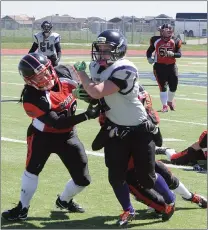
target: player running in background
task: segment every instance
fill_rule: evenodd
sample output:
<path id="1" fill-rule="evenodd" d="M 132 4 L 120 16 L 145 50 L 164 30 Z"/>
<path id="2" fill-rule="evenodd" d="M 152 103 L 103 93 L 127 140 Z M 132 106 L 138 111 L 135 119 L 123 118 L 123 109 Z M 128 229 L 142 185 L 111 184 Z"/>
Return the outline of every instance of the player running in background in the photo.
<path id="1" fill-rule="evenodd" d="M 146 56 L 149 63 L 152 64 L 154 63 L 153 67 L 153 71 L 159 87 L 160 91 L 160 98 L 162 105 L 161 112 L 168 112 L 168 106 L 171 110 L 175 110 L 175 104 L 174 99 L 175 93 L 177 89 L 178 83 L 178 69 L 176 63 L 176 58 L 181 58 L 181 45 L 182 43 L 180 39 L 173 37 L 173 27 L 169 24 L 165 24 L 159 27 L 160 32 L 160 36 L 155 36 L 151 37 L 150 41 L 150 45 L 146 52 Z M 153 51 L 154 53 L 155 51 L 154 58 L 152 58 Z M 169 89 L 166 89 L 168 85 Z"/>
<path id="2" fill-rule="evenodd" d="M 47 56 L 47 58 L 51 60 L 52 65 L 54 66 L 58 65 L 59 62 L 61 58 L 61 50 L 60 39 L 61 39 L 59 34 L 55 32 L 52 32 L 52 27 L 53 27 L 52 23 L 48 22 L 49 21 L 44 21 L 41 25 L 42 32 L 37 32 L 39 33 L 34 34 L 34 41 L 31 48 L 28 53 L 32 53 L 36 51 L 38 48 L 38 52 L 46 56 Z"/>

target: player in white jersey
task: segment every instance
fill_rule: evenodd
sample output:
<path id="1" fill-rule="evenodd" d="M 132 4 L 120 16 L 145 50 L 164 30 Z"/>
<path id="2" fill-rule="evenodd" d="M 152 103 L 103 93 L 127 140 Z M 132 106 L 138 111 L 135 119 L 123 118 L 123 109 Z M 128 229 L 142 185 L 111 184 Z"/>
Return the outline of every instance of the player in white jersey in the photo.
<path id="1" fill-rule="evenodd" d="M 61 55 L 60 35 L 58 33 L 52 32 L 52 27 L 53 27 L 51 23 L 47 21 L 44 21 L 41 25 L 42 32 L 41 32 L 34 34 L 34 41 L 32 46 L 28 53 L 32 53 L 36 51 L 38 48 L 38 52 L 46 56 L 47 56 L 47 58 L 51 60 L 53 66 L 57 66 L 59 61 L 60 61 Z"/>
<path id="2" fill-rule="evenodd" d="M 157 127 L 147 119 L 147 114 L 145 109 L 138 97 L 139 92 L 138 77 L 138 71 L 136 66 L 131 62 L 125 58 L 127 47 L 127 42 L 125 37 L 119 32 L 112 30 L 106 30 L 99 35 L 97 39 L 92 45 L 92 61 L 90 65 L 90 74 L 92 79 L 85 73 L 86 65 L 84 62 L 73 65 L 77 71 L 84 88 L 89 95 L 95 99 L 99 99 L 107 118 L 103 130 L 103 138 L 109 137 L 104 146 L 105 158 L 105 162 L 108 169 L 109 180 L 114 192 L 124 211 L 121 215 L 118 221 L 118 225 L 124 225 L 134 218 L 135 212 L 130 200 L 129 189 L 126 180 L 126 174 L 128 166 L 128 162 L 131 154 L 134 160 L 136 175 L 140 185 L 146 188 L 153 188 L 163 196 L 166 203 L 170 205 L 170 212 L 164 219 L 168 220 L 174 211 L 174 205 L 175 197 L 169 189 L 165 181 L 160 175 L 155 173 L 155 146 L 152 134 L 158 131 Z"/>

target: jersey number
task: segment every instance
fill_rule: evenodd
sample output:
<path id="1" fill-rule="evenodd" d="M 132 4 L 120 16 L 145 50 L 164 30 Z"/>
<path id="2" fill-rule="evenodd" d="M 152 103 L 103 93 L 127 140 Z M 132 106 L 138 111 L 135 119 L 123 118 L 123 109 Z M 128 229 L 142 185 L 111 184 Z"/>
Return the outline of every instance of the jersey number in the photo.
<path id="1" fill-rule="evenodd" d="M 42 52 L 46 52 L 46 50 L 54 51 L 52 50 L 54 50 L 53 47 L 52 43 L 51 46 L 49 42 L 40 42 L 40 49 Z"/>
<path id="2" fill-rule="evenodd" d="M 162 57 L 164 57 L 167 51 L 173 51 L 173 48 L 169 48 L 161 47 L 159 49 L 159 55 Z"/>

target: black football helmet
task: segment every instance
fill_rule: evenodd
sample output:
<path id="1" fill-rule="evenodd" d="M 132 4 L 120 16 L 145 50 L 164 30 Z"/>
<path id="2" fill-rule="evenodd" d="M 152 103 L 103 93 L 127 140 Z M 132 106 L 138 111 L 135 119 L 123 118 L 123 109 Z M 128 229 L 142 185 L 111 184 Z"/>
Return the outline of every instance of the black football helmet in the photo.
<path id="1" fill-rule="evenodd" d="M 23 78 L 26 84 L 32 86 L 38 90 L 49 90 L 54 86 L 57 81 L 57 75 L 52 65 L 51 66 L 51 61 L 45 56 L 43 54 L 37 53 L 31 53 L 26 55 L 21 59 L 19 63 L 18 68 L 20 74 Z"/>
<path id="2" fill-rule="evenodd" d="M 173 27 L 169 24 L 163 24 L 161 27 L 160 31 L 161 37 L 164 41 L 169 41 L 173 35 Z"/>
<path id="3" fill-rule="evenodd" d="M 92 53 L 91 51 L 92 56 L 92 60 L 98 62 L 102 65 L 108 65 L 113 63 L 119 59 L 123 58 L 125 56 L 127 49 L 127 41 L 125 37 L 119 32 L 114 30 L 104 30 L 97 38 L 97 40 L 92 43 Z"/>
<path id="4" fill-rule="evenodd" d="M 49 36 L 51 32 L 53 26 L 52 23 L 48 22 L 49 21 L 46 21 L 42 22 L 41 26 L 42 32 L 43 32 L 45 36 Z"/>

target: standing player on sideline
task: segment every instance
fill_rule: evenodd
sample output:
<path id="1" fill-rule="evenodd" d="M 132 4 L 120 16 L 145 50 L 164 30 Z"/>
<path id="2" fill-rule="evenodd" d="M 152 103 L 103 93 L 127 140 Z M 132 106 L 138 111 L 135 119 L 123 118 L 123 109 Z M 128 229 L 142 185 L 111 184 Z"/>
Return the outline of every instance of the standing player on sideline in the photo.
<path id="1" fill-rule="evenodd" d="M 178 69 L 176 65 L 176 58 L 181 58 L 181 50 L 180 48 L 182 43 L 180 39 L 176 38 L 173 38 L 173 27 L 169 24 L 165 24 L 157 29 L 161 30 L 160 31 L 160 36 L 153 36 L 150 40 L 150 45 L 146 53 L 147 59 L 150 64 L 154 64 L 153 68 L 154 72 L 160 91 L 160 97 L 162 104 L 162 112 L 168 112 L 168 105 L 171 110 L 175 110 L 174 96 L 177 89 L 178 81 Z M 155 51 L 154 60 L 152 57 L 152 53 Z M 169 89 L 167 93 L 167 86 L 169 86 Z"/>
<path id="2" fill-rule="evenodd" d="M 32 53 L 36 51 L 38 48 L 38 52 L 43 54 L 43 55 L 47 56 L 47 58 L 51 60 L 53 66 L 57 66 L 59 61 L 60 61 L 61 55 L 60 35 L 58 33 L 52 32 L 52 23 L 48 22 L 49 21 L 44 21 L 41 25 L 42 32 L 41 32 L 34 34 L 34 41 L 32 46 L 28 53 Z"/>

